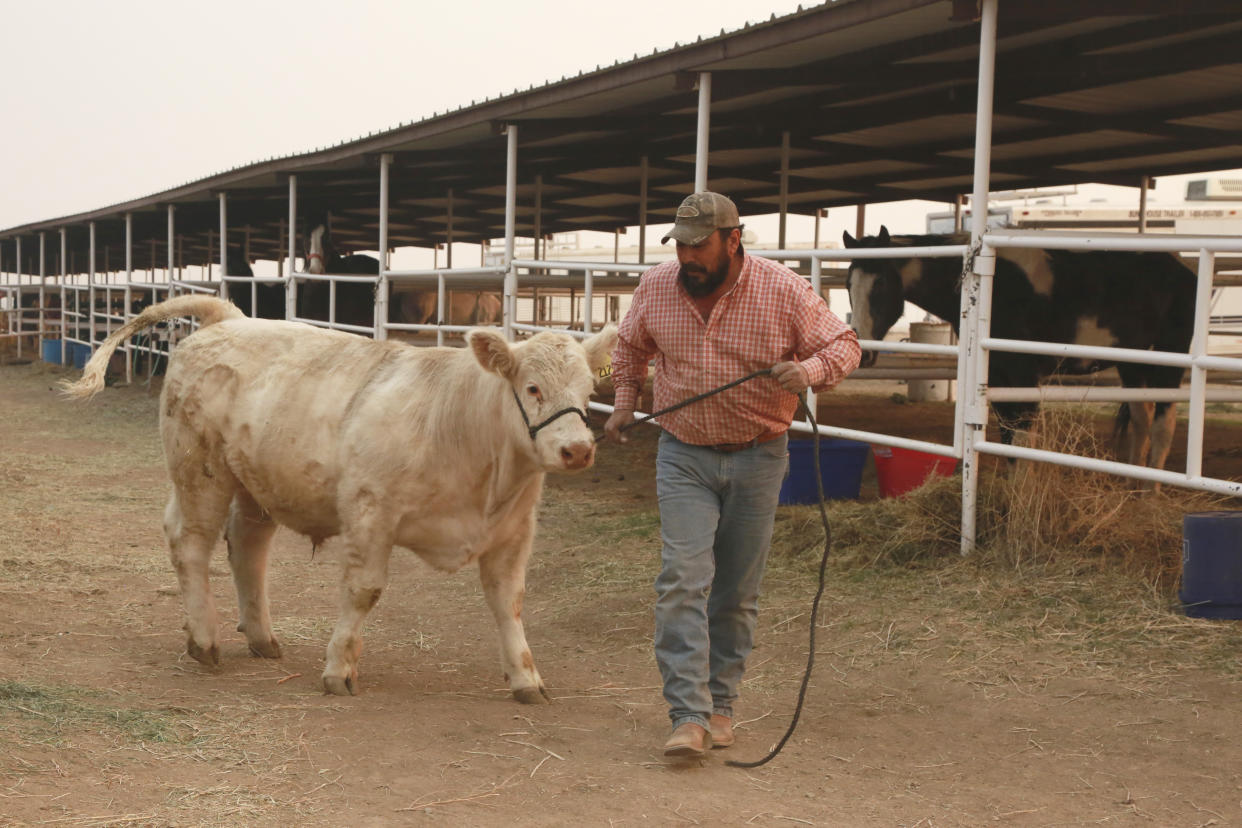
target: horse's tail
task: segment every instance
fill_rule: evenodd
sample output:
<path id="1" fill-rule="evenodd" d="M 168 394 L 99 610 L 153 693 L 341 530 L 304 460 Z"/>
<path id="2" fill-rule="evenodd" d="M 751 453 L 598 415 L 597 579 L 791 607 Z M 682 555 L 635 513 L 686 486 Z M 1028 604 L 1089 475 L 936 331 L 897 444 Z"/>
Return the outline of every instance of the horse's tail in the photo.
<path id="1" fill-rule="evenodd" d="M 1130 426 L 1131 414 L 1129 403 L 1121 402 L 1115 416 L 1112 437 L 1115 452 L 1118 457 L 1122 457 L 1126 438 Z"/>
<path id="2" fill-rule="evenodd" d="M 116 331 L 103 342 L 85 366 L 82 377 L 75 382 L 63 381 L 59 385 L 66 396 L 77 399 L 87 399 L 104 388 L 106 369 L 112 355 L 120 344 L 136 333 L 173 317 L 190 316 L 200 319 L 200 328 L 225 320 L 243 317 L 243 313 L 231 303 L 214 296 L 203 294 L 186 294 L 146 308 L 136 317 Z"/>

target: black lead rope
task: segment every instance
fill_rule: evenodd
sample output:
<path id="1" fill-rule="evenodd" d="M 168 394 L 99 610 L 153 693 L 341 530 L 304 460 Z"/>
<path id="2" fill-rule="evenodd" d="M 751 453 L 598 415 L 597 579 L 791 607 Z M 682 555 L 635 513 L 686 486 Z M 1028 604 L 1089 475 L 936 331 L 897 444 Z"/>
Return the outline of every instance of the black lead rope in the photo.
<path id="1" fill-rule="evenodd" d="M 819 567 L 818 586 L 813 602 L 810 619 L 808 658 L 792 719 L 785 733 L 767 755 L 758 760 L 749 762 L 725 760 L 727 767 L 752 768 L 763 766 L 777 756 L 794 733 L 802 711 L 814 665 L 816 625 L 819 607 L 825 587 L 826 567 L 831 547 L 831 531 L 826 509 L 820 463 L 820 445 L 818 429 L 814 414 L 799 395 L 799 407 L 805 414 L 812 428 L 813 446 L 813 466 L 818 496 L 818 505 L 825 536 L 823 551 Z M 624 431 L 649 420 L 691 404 L 761 376 L 771 375 L 769 369 L 757 371 L 712 390 L 692 397 L 623 425 L 620 430 Z"/>
<path id="2" fill-rule="evenodd" d="M 812 427 L 813 443 L 813 465 L 818 497 L 818 505 L 825 536 L 819 571 L 817 591 L 813 600 L 810 621 L 807 665 L 802 679 L 795 709 L 788 729 L 776 745 L 761 759 L 749 762 L 725 760 L 727 766 L 742 768 L 755 768 L 765 764 L 777 756 L 794 732 L 801 714 L 814 664 L 815 648 L 815 637 L 819 606 L 825 587 L 826 566 L 831 548 L 831 530 L 826 511 L 824 491 L 820 467 L 819 433 L 814 416 L 803 399 L 799 396 L 799 404 Z"/>
<path id="3" fill-rule="evenodd" d="M 689 398 L 625 424 L 620 427 L 619 431 L 624 432 L 636 426 L 714 395 L 730 389 L 758 377 L 771 375 L 770 369 L 761 369 L 716 388 Z M 597 441 L 605 436 L 601 433 L 595 435 Z"/>

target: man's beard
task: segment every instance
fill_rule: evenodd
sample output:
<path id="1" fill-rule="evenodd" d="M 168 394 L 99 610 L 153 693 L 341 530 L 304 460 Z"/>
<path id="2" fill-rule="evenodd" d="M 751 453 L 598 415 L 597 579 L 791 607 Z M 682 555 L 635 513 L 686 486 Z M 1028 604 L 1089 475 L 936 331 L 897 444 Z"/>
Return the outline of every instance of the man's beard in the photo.
<path id="1" fill-rule="evenodd" d="M 679 270 L 679 279 L 682 286 L 691 297 L 700 298 L 710 295 L 727 279 L 730 270 L 731 260 L 727 253 L 722 253 L 721 259 L 717 262 L 715 267 L 710 269 L 703 268 L 696 264 L 682 265 Z M 699 278 L 691 278 L 688 271 L 692 272 Z"/>

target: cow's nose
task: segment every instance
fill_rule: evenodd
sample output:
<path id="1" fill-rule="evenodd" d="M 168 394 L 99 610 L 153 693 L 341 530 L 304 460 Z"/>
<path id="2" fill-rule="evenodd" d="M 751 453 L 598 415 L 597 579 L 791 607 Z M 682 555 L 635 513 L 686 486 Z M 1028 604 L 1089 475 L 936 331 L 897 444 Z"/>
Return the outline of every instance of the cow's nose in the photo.
<path id="1" fill-rule="evenodd" d="M 585 469 L 593 463 L 595 448 L 594 443 L 584 442 L 580 442 L 567 445 L 561 448 L 561 457 L 565 468 L 573 470 Z"/>

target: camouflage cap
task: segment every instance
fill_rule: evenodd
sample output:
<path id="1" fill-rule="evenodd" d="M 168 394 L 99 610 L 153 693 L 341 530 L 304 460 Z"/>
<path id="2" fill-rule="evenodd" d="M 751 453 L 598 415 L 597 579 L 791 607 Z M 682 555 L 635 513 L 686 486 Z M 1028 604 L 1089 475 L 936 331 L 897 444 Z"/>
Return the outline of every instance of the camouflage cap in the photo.
<path id="1" fill-rule="evenodd" d="M 741 227 L 738 211 L 734 203 L 726 196 L 714 192 L 704 191 L 687 196 L 676 211 L 675 225 L 669 233 L 663 237 L 662 243 L 666 243 L 671 238 L 686 245 L 697 245 L 718 229 Z"/>

